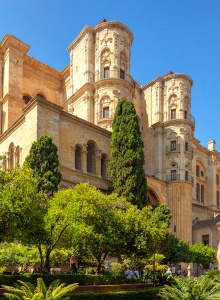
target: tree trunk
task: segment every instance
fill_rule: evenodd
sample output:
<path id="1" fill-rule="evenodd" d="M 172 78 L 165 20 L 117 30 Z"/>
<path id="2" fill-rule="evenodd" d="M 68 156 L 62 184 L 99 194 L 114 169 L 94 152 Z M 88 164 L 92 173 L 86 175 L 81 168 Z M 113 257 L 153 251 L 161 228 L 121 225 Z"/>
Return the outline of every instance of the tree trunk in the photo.
<path id="1" fill-rule="evenodd" d="M 48 246 L 46 249 L 46 254 L 45 263 L 45 267 L 47 271 L 48 274 L 50 271 L 51 266 L 50 265 L 50 255 L 52 250 L 51 247 Z"/>
<path id="2" fill-rule="evenodd" d="M 97 258 L 96 259 L 93 255 L 93 258 L 95 258 L 97 267 L 96 274 L 100 274 L 101 272 L 101 267 L 106 258 L 108 254 L 108 252 L 104 252 L 106 253 L 102 253 L 101 256 L 100 256 Z"/>
<path id="3" fill-rule="evenodd" d="M 38 248 L 40 256 L 41 261 L 40 268 L 40 269 L 43 274 L 44 260 L 43 253 L 42 252 L 41 245 L 38 245 Z"/>

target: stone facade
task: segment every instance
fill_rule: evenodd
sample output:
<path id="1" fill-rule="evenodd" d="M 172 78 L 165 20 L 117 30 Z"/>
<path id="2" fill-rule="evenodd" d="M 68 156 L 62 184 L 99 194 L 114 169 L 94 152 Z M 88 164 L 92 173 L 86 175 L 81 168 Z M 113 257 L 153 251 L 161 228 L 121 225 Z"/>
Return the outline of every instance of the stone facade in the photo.
<path id="1" fill-rule="evenodd" d="M 220 157 L 215 148 L 215 142 L 211 140 L 207 148 L 201 146 L 199 141 L 194 137 L 195 121 L 191 113 L 191 90 L 193 82 L 189 75 L 169 73 L 158 77 L 142 87 L 130 76 L 130 56 L 133 34 L 124 24 L 115 21 L 109 22 L 103 19 L 96 27 L 86 26 L 67 49 L 70 54 L 70 63 L 61 73 L 27 55 L 30 47 L 13 36 L 6 34 L 0 44 L 0 152 L 3 156 L 3 168 L 13 167 L 17 163 L 22 165 L 33 142 L 42 135 L 50 135 L 59 150 L 60 170 L 62 174 L 61 187 L 71 187 L 80 182 L 89 182 L 102 190 L 106 190 L 110 184 L 107 172 L 107 164 L 110 157 L 110 139 L 114 112 L 119 99 L 125 98 L 134 103 L 139 120 L 142 137 L 144 143 L 145 163 L 144 167 L 149 189 L 149 204 L 167 203 L 172 211 L 171 233 L 187 242 L 202 242 L 205 238 L 218 252 L 219 240 L 213 233 L 219 231 L 218 222 L 207 224 L 200 223 L 199 227 L 194 226 L 202 220 L 217 218 L 220 211 Z"/>

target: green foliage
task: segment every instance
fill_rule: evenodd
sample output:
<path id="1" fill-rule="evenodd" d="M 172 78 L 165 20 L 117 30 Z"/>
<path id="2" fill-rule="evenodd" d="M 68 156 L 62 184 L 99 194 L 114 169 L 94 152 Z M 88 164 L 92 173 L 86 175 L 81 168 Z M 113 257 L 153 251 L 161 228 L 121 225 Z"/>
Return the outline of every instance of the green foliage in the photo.
<path id="1" fill-rule="evenodd" d="M 127 282 L 127 278 L 123 275 L 109 275 L 75 274 L 56 274 L 52 275 L 46 274 L 41 274 L 40 276 L 43 280 L 46 286 L 49 286 L 55 279 L 59 279 L 67 284 L 72 284 L 70 283 L 77 282 L 80 286 L 91 285 L 106 285 L 123 284 Z M 0 275 L 0 285 L 13 285 L 13 283 L 19 280 L 23 281 L 27 281 L 35 285 L 37 284 L 37 279 L 39 278 L 39 274 L 23 274 L 21 275 Z"/>
<path id="2" fill-rule="evenodd" d="M 115 113 L 113 123 L 113 131 L 111 139 L 111 158 L 108 167 L 108 171 L 112 181 L 113 190 L 120 195 L 124 196 L 127 200 L 141 208 L 147 204 L 147 185 L 146 178 L 143 167 L 144 165 L 144 155 L 143 151 L 144 145 L 142 140 L 138 122 L 138 120 L 134 106 L 132 102 L 125 99 L 123 99 L 118 102 Z"/>
<path id="3" fill-rule="evenodd" d="M 32 300 L 32 299 L 36 300 L 41 299 L 48 300 L 52 300 L 69 299 L 68 297 L 64 298 L 66 294 L 72 291 L 77 288 L 78 284 L 77 283 L 71 284 L 67 286 L 66 287 L 64 283 L 60 284 L 60 280 L 58 279 L 52 282 L 48 289 L 47 289 L 45 284 L 42 278 L 38 278 L 37 281 L 37 285 L 36 287 L 32 284 L 29 282 L 24 282 L 20 280 L 17 280 L 20 284 L 14 284 L 14 287 L 10 286 L 7 286 L 3 285 L 3 289 L 4 288 L 10 293 L 4 293 L 4 297 L 5 296 L 11 300 Z"/>
<path id="4" fill-rule="evenodd" d="M 23 270 L 31 264 L 40 262 L 39 254 L 37 248 L 33 247 L 26 246 L 16 243 L 2 243 L 0 246 L 0 265 L 3 266 L 12 266 L 14 267 L 19 265 L 23 267 Z"/>
<path id="5" fill-rule="evenodd" d="M 55 228 L 61 222 L 68 224 L 67 236 L 64 238 L 69 242 L 69 246 L 73 245 L 75 250 L 74 255 L 78 252 L 82 255 L 92 256 L 97 265 L 97 271 L 99 274 L 101 265 L 109 252 L 114 253 L 119 253 L 126 245 L 126 238 L 124 228 L 124 219 L 126 208 L 130 203 L 119 197 L 115 194 L 105 195 L 94 187 L 87 184 L 79 184 L 73 189 L 58 191 L 55 195 L 49 206 L 48 223 L 54 224 Z"/>
<path id="6" fill-rule="evenodd" d="M 198 243 L 191 245 L 193 244 L 186 243 L 182 240 L 174 237 L 171 233 L 168 237 L 168 248 L 166 254 L 166 260 L 172 263 L 186 262 L 188 263 L 190 262 L 200 264 L 214 263 L 216 260 L 215 254 L 215 250 L 211 247 L 209 245 L 205 245 L 202 243 Z"/>
<path id="7" fill-rule="evenodd" d="M 197 244 L 189 245 L 189 251 L 191 255 L 191 259 L 190 261 L 198 264 L 202 264 L 213 263 L 216 261 L 215 250 L 211 247 L 209 245 L 205 245 L 202 243 L 195 243 Z"/>
<path id="8" fill-rule="evenodd" d="M 15 238 L 25 243 L 27 241 L 30 245 L 37 238 L 43 240 L 44 238 L 44 220 L 46 200 L 45 196 L 42 192 L 38 192 L 38 182 L 33 176 L 33 171 L 26 167 L 21 168 L 9 169 L 6 171 L 0 171 L 0 229 L 1 227 L 0 236 L 0 241 L 11 241 Z"/>
<path id="9" fill-rule="evenodd" d="M 141 300 L 145 299 L 150 300 L 156 300 L 161 299 L 156 295 L 158 294 L 158 290 L 154 289 L 156 290 L 151 289 L 151 290 L 131 291 L 116 292 L 102 293 L 83 293 L 79 294 L 75 293 L 70 295 L 70 300 Z"/>
<path id="10" fill-rule="evenodd" d="M 181 262 L 191 262 L 191 260 L 189 257 L 189 245 L 182 240 L 175 237 L 171 234 L 168 235 L 167 244 L 167 249 L 165 254 L 166 258 L 166 262 L 167 261 L 174 264 Z"/>
<path id="11" fill-rule="evenodd" d="M 124 274 L 124 269 L 122 264 L 120 263 L 114 262 L 113 261 L 110 265 L 112 273 L 113 274 L 117 275 L 121 275 Z"/>
<path id="12" fill-rule="evenodd" d="M 145 207 L 141 210 L 134 207 L 136 206 L 132 206 L 127 209 L 125 222 L 127 233 L 126 232 L 127 240 L 127 248 L 128 246 L 127 254 L 133 255 L 134 253 L 140 258 L 149 259 L 153 254 L 158 253 L 159 250 L 169 231 L 169 220 L 171 216 L 169 213 L 169 217 L 161 218 L 161 211 L 160 207 L 152 211 L 151 206 Z"/>
<path id="13" fill-rule="evenodd" d="M 52 138 L 45 136 L 41 136 L 37 141 L 33 143 L 28 156 L 26 157 L 25 162 L 30 168 L 34 170 L 34 173 L 38 180 L 38 186 L 39 190 L 45 191 L 48 195 L 54 194 L 53 193 L 58 190 L 58 185 L 61 180 L 61 175 L 58 168 L 59 166 L 59 162 L 57 153 L 58 147 L 52 142 Z"/>
<path id="14" fill-rule="evenodd" d="M 71 250 L 63 249 L 54 249 L 52 253 L 51 251 L 51 264 L 54 266 L 60 266 L 68 264 L 69 266 L 69 259 L 72 254 L 72 252 Z"/>
<path id="15" fill-rule="evenodd" d="M 200 300 L 216 300 L 220 298 L 220 283 L 217 283 L 206 276 L 202 276 L 198 278 L 194 278 L 192 277 L 187 279 L 183 278 L 173 278 L 174 282 L 175 283 L 171 286 L 165 285 L 164 287 L 160 292 L 160 297 L 165 300 L 179 299 L 180 300 L 193 300 L 191 299 Z"/>

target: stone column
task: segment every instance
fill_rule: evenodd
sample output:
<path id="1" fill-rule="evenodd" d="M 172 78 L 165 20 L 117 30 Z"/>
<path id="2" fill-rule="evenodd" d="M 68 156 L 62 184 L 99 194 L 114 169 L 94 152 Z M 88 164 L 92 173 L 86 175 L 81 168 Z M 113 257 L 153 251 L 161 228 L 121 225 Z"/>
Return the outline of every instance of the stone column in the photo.
<path id="1" fill-rule="evenodd" d="M 82 157 L 82 170 L 83 172 L 87 172 L 87 144 L 83 144 Z"/>
<path id="2" fill-rule="evenodd" d="M 101 177 L 101 158 L 102 152 L 101 150 L 97 150 L 96 155 L 96 172 L 98 177 Z"/>

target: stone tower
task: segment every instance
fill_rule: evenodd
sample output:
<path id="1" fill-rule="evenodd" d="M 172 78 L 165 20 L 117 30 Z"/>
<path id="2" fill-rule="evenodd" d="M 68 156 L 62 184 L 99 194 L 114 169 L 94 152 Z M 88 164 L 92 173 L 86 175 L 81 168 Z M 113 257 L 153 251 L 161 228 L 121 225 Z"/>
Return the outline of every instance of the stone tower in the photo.
<path id="1" fill-rule="evenodd" d="M 144 98 L 146 99 L 146 103 L 149 126 L 149 130 L 148 135 L 151 137 L 149 147 L 145 146 L 147 173 L 158 179 L 166 182 L 167 203 L 171 209 L 172 217 L 171 231 L 175 235 L 187 241 L 191 241 L 192 232 L 191 228 L 192 224 L 192 188 L 193 184 L 192 169 L 193 150 L 192 145 L 194 128 L 195 124 L 194 119 L 191 114 L 191 91 L 192 81 L 189 76 L 182 74 L 174 74 L 171 72 L 162 77 L 158 77 L 143 88 Z"/>
<path id="2" fill-rule="evenodd" d="M 68 48 L 70 55 L 70 77 L 69 88 L 67 92 L 69 98 L 66 104 L 68 111 L 90 122 L 106 129 L 111 130 L 112 122 L 115 109 L 119 98 L 126 98 L 132 101 L 134 90 L 134 81 L 130 76 L 130 50 L 133 39 L 130 29 L 121 23 L 113 21 L 108 23 L 103 19 L 97 26 L 93 28 L 86 26 L 72 44 Z"/>

